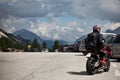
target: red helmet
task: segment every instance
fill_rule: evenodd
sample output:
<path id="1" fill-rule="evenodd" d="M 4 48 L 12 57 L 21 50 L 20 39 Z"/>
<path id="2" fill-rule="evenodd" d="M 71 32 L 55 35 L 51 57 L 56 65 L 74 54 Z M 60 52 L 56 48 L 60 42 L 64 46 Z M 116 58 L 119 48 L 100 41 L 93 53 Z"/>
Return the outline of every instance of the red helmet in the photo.
<path id="1" fill-rule="evenodd" d="M 94 27 L 93 25 L 93 31 L 101 32 L 100 31 L 101 29 L 99 25 L 95 25 Z"/>

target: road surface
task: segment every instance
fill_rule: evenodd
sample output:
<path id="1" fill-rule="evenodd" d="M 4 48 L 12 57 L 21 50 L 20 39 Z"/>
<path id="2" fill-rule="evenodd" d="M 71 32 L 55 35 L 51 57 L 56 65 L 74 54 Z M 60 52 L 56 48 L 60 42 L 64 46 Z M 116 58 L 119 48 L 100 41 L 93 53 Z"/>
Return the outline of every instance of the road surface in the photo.
<path id="1" fill-rule="evenodd" d="M 120 80 L 120 62 L 114 61 L 116 60 L 111 60 L 111 67 L 109 72 L 98 71 L 95 75 L 88 75 L 86 72 L 86 62 L 87 58 L 80 53 L 21 53 L 23 52 L 15 53 L 4 53 L 0 52 L 0 80 Z"/>

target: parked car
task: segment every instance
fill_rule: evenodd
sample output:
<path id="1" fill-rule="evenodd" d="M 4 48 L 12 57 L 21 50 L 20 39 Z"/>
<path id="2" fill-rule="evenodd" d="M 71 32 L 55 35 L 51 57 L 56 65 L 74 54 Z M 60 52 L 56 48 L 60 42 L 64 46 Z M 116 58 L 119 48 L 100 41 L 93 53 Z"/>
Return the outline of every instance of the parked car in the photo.
<path id="1" fill-rule="evenodd" d="M 32 48 L 31 47 L 30 52 L 38 52 L 40 51 L 36 48 Z"/>
<path id="2" fill-rule="evenodd" d="M 67 45 L 69 44 L 65 45 L 61 45 L 63 46 L 57 51 L 62 52 L 74 52 L 74 45 L 73 44 Z"/>
<path id="3" fill-rule="evenodd" d="M 72 44 L 68 46 L 67 51 L 68 52 L 74 52 L 74 44 L 73 46 Z"/>
<path id="4" fill-rule="evenodd" d="M 85 55 L 86 55 L 85 42 L 85 38 L 86 40 L 87 35 L 80 41 L 79 52 L 81 52 Z M 102 33 L 104 39 L 107 44 L 108 42 L 112 37 L 116 36 L 116 34 L 112 33 Z"/>
<path id="5" fill-rule="evenodd" d="M 76 40 L 74 44 L 74 52 L 80 52 L 79 48 L 82 43 L 80 42 L 84 42 L 84 41 L 87 36 L 88 35 L 83 35 L 83 36 Z"/>
<path id="6" fill-rule="evenodd" d="M 115 35 L 117 36 L 111 38 L 108 42 L 112 50 L 112 54 L 113 53 L 111 58 L 116 59 L 119 61 L 120 61 L 120 34 Z"/>

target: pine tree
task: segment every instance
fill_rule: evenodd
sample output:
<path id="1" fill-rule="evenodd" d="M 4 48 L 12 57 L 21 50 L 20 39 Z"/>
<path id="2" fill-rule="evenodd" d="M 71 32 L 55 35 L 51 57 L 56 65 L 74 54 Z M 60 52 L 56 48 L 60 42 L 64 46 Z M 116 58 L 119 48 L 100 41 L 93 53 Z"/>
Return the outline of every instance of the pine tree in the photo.
<path id="1" fill-rule="evenodd" d="M 47 46 L 46 42 L 43 42 L 42 46 L 44 49 L 48 47 Z"/>
<path id="2" fill-rule="evenodd" d="M 53 47 L 53 51 L 55 51 L 55 50 L 60 48 L 60 44 L 58 40 L 55 40 L 54 43 Z"/>
<path id="3" fill-rule="evenodd" d="M 32 48 L 35 48 L 39 50 L 37 51 L 41 51 L 41 49 L 40 45 L 37 40 L 36 38 L 35 38 L 32 45 Z"/>
<path id="4" fill-rule="evenodd" d="M 6 46 L 5 41 L 5 37 L 2 37 L 1 39 L 1 43 L 2 51 L 5 50 Z"/>

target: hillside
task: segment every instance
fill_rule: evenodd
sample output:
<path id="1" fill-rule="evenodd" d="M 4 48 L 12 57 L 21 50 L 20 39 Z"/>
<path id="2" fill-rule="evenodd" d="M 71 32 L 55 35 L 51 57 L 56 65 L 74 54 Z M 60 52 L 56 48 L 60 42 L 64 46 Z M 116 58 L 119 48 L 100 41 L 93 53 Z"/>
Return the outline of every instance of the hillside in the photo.
<path id="1" fill-rule="evenodd" d="M 17 37 L 18 36 L 20 35 L 22 38 L 32 41 L 36 38 L 40 44 L 43 42 L 43 39 L 42 39 L 34 33 L 24 29 L 17 31 L 12 34 Z"/>
<path id="2" fill-rule="evenodd" d="M 15 51 L 19 49 L 19 50 L 22 49 L 22 51 L 24 47 L 17 38 L 13 35 L 4 31 L 5 30 L 0 29 L 0 51 L 6 51 L 4 52 L 9 51 Z"/>
<path id="3" fill-rule="evenodd" d="M 105 32 L 107 33 L 116 33 L 116 34 L 120 33 L 120 27 L 119 27 L 114 30 L 110 30 L 110 29 Z"/>

